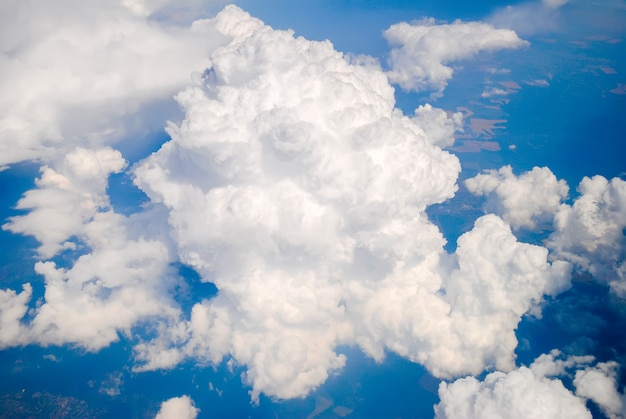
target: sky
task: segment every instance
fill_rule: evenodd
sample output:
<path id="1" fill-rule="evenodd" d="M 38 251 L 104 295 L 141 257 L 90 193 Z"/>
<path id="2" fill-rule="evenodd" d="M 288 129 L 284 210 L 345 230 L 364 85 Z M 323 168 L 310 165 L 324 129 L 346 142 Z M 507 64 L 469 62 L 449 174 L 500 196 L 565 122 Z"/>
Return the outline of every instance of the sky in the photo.
<path id="1" fill-rule="evenodd" d="M 9 0 L 0 4 L 0 192 L 0 416 L 127 417 L 188 418 L 217 417 L 626 418 L 626 262 L 626 146 L 623 119 L 626 109 L 626 2 L 619 0 L 564 0 L 463 2 L 457 1 L 267 1 L 72 0 Z"/>

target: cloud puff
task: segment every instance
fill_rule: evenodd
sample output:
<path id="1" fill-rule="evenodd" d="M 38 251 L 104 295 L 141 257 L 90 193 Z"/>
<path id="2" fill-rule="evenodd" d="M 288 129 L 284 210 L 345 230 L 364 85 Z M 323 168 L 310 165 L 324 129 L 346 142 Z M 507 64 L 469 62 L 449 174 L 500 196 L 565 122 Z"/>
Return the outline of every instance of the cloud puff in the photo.
<path id="1" fill-rule="evenodd" d="M 617 389 L 617 373 L 619 366 L 616 362 L 612 362 L 599 363 L 593 367 L 588 367 L 583 370 L 577 371 L 574 380 L 577 395 L 591 400 L 598 404 L 604 413 L 611 419 L 622 418 L 626 416 L 626 398 L 624 394 L 620 394 Z"/>
<path id="2" fill-rule="evenodd" d="M 330 371 L 343 367 L 346 356 L 335 353 L 337 345 L 359 345 L 370 355 L 380 360 L 388 348 L 426 366 L 441 377 L 480 371 L 489 365 L 512 369 L 516 342 L 514 330 L 521 317 L 538 304 L 544 294 L 556 294 L 569 286 L 569 263 L 548 264 L 546 249 L 517 242 L 507 225 L 496 216 L 481 217 L 472 231 L 461 237 L 456 255 L 447 255 L 442 248 L 446 241 L 425 214 L 426 207 L 452 197 L 460 168 L 458 160 L 438 146 L 450 144 L 459 119 L 427 106 L 418 109 L 413 119 L 394 108 L 393 90 L 385 74 L 376 65 L 350 63 L 327 42 L 312 42 L 263 25 L 232 5 L 216 16 L 216 25 L 235 41 L 211 54 L 212 65 L 195 84 L 176 96 L 187 117 L 181 124 L 167 127 L 172 140 L 135 169 L 136 182 L 155 204 L 168 208 L 169 225 L 181 259 L 218 287 L 218 296 L 194 305 L 190 318 L 164 330 L 155 340 L 136 346 L 137 370 L 172 367 L 185 358 L 213 364 L 227 357 L 246 366 L 245 380 L 252 386 L 252 398 L 257 401 L 260 392 L 283 399 L 304 395 L 325 381 Z"/>
<path id="3" fill-rule="evenodd" d="M 514 175 L 511 166 L 505 166 L 497 170 L 488 170 L 484 173 L 466 180 L 465 184 L 469 191 L 477 195 L 487 196 L 486 210 L 500 215 L 515 228 L 535 228 L 537 222 L 550 222 L 561 202 L 568 195 L 568 187 L 565 181 L 557 179 L 555 175 L 546 167 L 542 168 L 535 167 L 530 171 L 524 173 L 518 177 Z"/>
<path id="4" fill-rule="evenodd" d="M 586 177 L 581 181 L 577 189 L 580 195 L 571 206 L 566 204 L 561 205 L 555 215 L 554 231 L 549 238 L 548 245 L 554 252 L 557 257 L 571 261 L 589 272 L 600 280 L 606 280 L 616 294 L 622 297 L 626 297 L 626 237 L 623 232 L 626 227 L 626 182 L 618 178 L 608 180 L 600 175 L 590 178 Z"/>
<path id="5" fill-rule="evenodd" d="M 127 218 L 111 211 L 106 192 L 108 176 L 123 169 L 126 163 L 118 151 L 107 148 L 93 150 L 77 148 L 66 156 L 55 168 L 44 166 L 36 183 L 38 188 L 27 192 L 17 205 L 19 209 L 29 210 L 28 214 L 11 218 L 4 228 L 17 233 L 32 235 L 40 242 L 39 255 L 45 260 L 63 253 L 71 260 L 68 267 L 58 268 L 53 260 L 36 262 L 35 271 L 46 279 L 44 299 L 30 314 L 28 321 L 22 322 L 31 293 L 29 284 L 19 296 L 11 291 L 3 291 L 2 320 L 15 322 L 12 326 L 3 327 L 0 341 L 4 345 L 38 343 L 46 345 L 71 343 L 89 350 L 98 350 L 117 340 L 120 332 L 129 334 L 131 329 L 138 321 L 150 318 L 178 317 L 179 311 L 169 294 L 176 281 L 176 277 L 169 264 L 173 259 L 166 237 L 156 228 L 143 229 L 149 220 L 166 220 L 155 211 L 149 211 Z"/>
<path id="6" fill-rule="evenodd" d="M 504 166 L 497 171 L 489 170 L 465 181 L 467 188 L 474 194 L 487 196 L 485 210 L 500 215 L 515 228 L 536 228 L 538 222 L 552 224 L 553 231 L 546 242 L 547 247 L 552 251 L 552 258 L 569 261 L 581 269 L 592 274 L 597 280 L 607 282 L 615 294 L 621 297 L 626 296 L 626 237 L 623 232 L 626 227 L 626 182 L 617 177 L 609 180 L 601 176 L 585 177 L 580 183 L 576 191 L 581 195 L 577 196 L 572 205 L 560 202 L 567 197 L 568 187 L 564 180 L 558 180 L 548 168 L 535 168 L 518 176 L 514 175 L 510 166 Z"/>
<path id="7" fill-rule="evenodd" d="M 151 8 L 141 1 L 95 1 L 88 4 L 74 0 L 63 0 L 54 4 L 40 0 L 11 0 L 3 3 L 0 15 L 0 88 L 3 92 L 0 103 L 0 134 L 4 140 L 0 146 L 0 167 L 20 161 L 38 159 L 50 161 L 58 158 L 78 145 L 85 147 L 110 145 L 132 132 L 141 136 L 141 130 L 161 127 L 162 119 L 154 120 L 158 107 L 142 113 L 142 108 L 149 104 L 166 101 L 189 81 L 191 71 L 206 68 L 208 52 L 228 41 L 214 29 L 210 20 L 198 21 L 190 26 L 171 25 L 166 22 L 148 19 Z"/>
<path id="8" fill-rule="evenodd" d="M 576 372 L 576 395 L 566 388 L 557 376 L 569 375 L 569 370 L 580 367 L 593 361 L 593 357 L 571 357 L 562 359 L 558 350 L 541 356 L 528 367 L 523 366 L 507 373 L 498 371 L 488 374 L 482 382 L 471 376 L 449 383 L 441 383 L 439 389 L 440 402 L 435 408 L 436 418 L 530 418 L 592 418 L 591 414 L 585 406 L 585 398 L 591 398 L 596 396 L 606 402 L 600 406 L 617 407 L 616 398 L 615 382 L 601 373 L 596 377 L 589 377 L 607 364 L 598 363 L 596 367 L 590 367 Z M 604 388 L 595 384 L 607 384 L 614 393 L 600 394 Z"/>
<path id="9" fill-rule="evenodd" d="M 195 419 L 200 411 L 200 409 L 196 408 L 192 399 L 186 395 L 178 397 L 174 397 L 165 401 L 162 403 L 159 411 L 155 417 L 155 419 Z"/>
<path id="10" fill-rule="evenodd" d="M 38 188 L 26 192 L 17 204 L 16 209 L 29 210 L 28 214 L 10 218 L 3 228 L 13 232 L 33 236 L 40 242 L 39 253 L 43 258 L 50 258 L 64 248 L 75 248 L 75 243 L 66 241 L 72 236 L 79 235 L 87 222 L 98 212 L 109 207 L 108 195 L 106 194 L 107 178 L 112 173 L 118 173 L 126 166 L 126 162 L 118 151 L 108 148 L 93 150 L 77 148 L 66 156 L 56 169 L 46 166 L 41 167 L 41 177 L 35 181 Z"/>
<path id="11" fill-rule="evenodd" d="M 437 97 L 441 95 L 453 73 L 453 69 L 446 64 L 468 59 L 483 51 L 495 51 L 507 48 L 519 48 L 529 44 L 521 39 L 513 31 L 505 29 L 497 29 L 488 24 L 480 22 L 466 22 L 456 21 L 450 24 L 436 24 L 433 18 L 416 22 L 412 24 L 404 22 L 392 25 L 383 33 L 386 39 L 392 47 L 388 63 L 390 67 L 388 74 L 390 80 L 400 85 L 403 89 L 417 91 L 434 90 L 433 96 Z"/>

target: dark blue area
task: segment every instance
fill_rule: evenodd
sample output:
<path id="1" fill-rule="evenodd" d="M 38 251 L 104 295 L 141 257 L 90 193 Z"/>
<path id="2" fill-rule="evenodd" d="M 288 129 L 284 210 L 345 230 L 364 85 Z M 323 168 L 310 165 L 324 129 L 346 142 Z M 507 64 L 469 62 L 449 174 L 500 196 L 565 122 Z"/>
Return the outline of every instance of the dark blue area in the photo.
<path id="1" fill-rule="evenodd" d="M 109 175 L 107 191 L 109 197 L 109 201 L 115 212 L 127 216 L 141 211 L 144 204 L 148 203 L 149 199 L 146 194 L 133 183 L 132 176 L 127 170 L 121 173 Z"/>
<path id="2" fill-rule="evenodd" d="M 34 271 L 34 265 L 37 259 L 35 250 L 38 245 L 37 241 L 32 237 L 19 235 L 2 228 L 0 232 L 0 290 L 9 288 L 21 292 L 23 282 L 30 282 L 33 287 L 34 296 L 38 296 L 43 293 L 43 284 Z M 39 163 L 21 163 L 14 165 L 8 169 L 0 172 L 0 197 L 4 205 L 0 206 L 0 225 L 6 225 L 9 217 L 23 215 L 27 211 L 15 209 L 15 205 L 25 192 L 34 187 L 34 181 L 39 175 Z"/>
<path id="3" fill-rule="evenodd" d="M 184 280 L 177 289 L 175 293 L 176 301 L 180 304 L 181 308 L 186 315 L 189 316 L 193 305 L 205 299 L 210 299 L 216 296 L 218 292 L 217 286 L 210 282 L 203 281 L 199 274 L 191 267 L 181 263 L 178 263 L 173 266 L 176 268 L 180 277 L 184 279 Z"/>

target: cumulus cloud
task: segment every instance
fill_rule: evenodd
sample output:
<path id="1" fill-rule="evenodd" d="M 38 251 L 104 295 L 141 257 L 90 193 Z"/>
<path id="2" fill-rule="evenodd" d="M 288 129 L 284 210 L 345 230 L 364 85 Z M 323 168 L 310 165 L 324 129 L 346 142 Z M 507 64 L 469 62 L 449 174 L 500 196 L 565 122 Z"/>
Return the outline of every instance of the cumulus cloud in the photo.
<path id="1" fill-rule="evenodd" d="M 195 419 L 200 411 L 200 409 L 196 408 L 192 399 L 186 395 L 178 397 L 174 397 L 165 401 L 162 403 L 159 411 L 155 417 L 155 419 Z"/>
<path id="2" fill-rule="evenodd" d="M 556 350 L 548 354 L 541 355 L 528 367 L 523 366 L 507 373 L 498 371 L 488 374 L 482 382 L 471 376 L 448 383 L 441 383 L 439 389 L 440 403 L 435 406 L 436 418 L 525 418 L 592 418 L 591 414 L 585 406 L 586 399 L 601 400 L 600 405 L 611 416 L 617 411 L 611 409 L 621 408 L 620 396 L 615 389 L 614 376 L 610 377 L 599 371 L 614 370 L 615 363 L 599 363 L 593 367 L 584 366 L 594 361 L 592 356 L 575 356 L 564 358 Z M 573 369 L 577 369 L 574 381 L 576 388 L 576 394 L 565 387 L 559 376 L 570 376 Z"/>
<path id="3" fill-rule="evenodd" d="M 617 389 L 617 374 L 619 366 L 616 362 L 612 362 L 599 363 L 592 367 L 588 367 L 583 370 L 577 371 L 574 380 L 577 395 L 595 402 L 609 418 L 613 419 L 626 417 L 626 398 L 624 394 L 620 394 Z"/>
<path id="4" fill-rule="evenodd" d="M 358 345 L 377 360 L 389 349 L 427 366 L 435 375 L 446 376 L 481 372 L 487 365 L 505 369 L 514 368 L 515 329 L 522 315 L 535 308 L 545 294 L 555 295 L 569 286 L 569 263 L 547 263 L 547 249 L 517 242 L 509 227 L 497 216 L 482 217 L 459 241 L 456 255 L 445 254 L 443 236 L 425 214 L 426 207 L 452 197 L 460 167 L 457 158 L 439 148 L 450 143 L 460 118 L 426 106 L 419 108 L 412 119 L 394 108 L 393 89 L 378 65 L 350 63 L 327 42 L 310 42 L 287 31 L 274 31 L 232 5 L 216 16 L 216 25 L 235 41 L 211 54 L 212 65 L 195 84 L 176 96 L 187 117 L 181 124 L 167 127 L 172 140 L 135 169 L 136 182 L 155 204 L 167 208 L 169 225 L 180 259 L 218 287 L 218 296 L 194 305 L 190 318 L 164 330 L 156 339 L 136 346 L 137 370 L 172 367 L 185 358 L 215 364 L 228 357 L 247 368 L 243 379 L 252 386 L 251 397 L 257 401 L 260 393 L 285 399 L 305 395 L 345 363 L 345 356 L 336 352 L 337 345 Z"/>
<path id="5" fill-rule="evenodd" d="M 548 245 L 554 252 L 556 257 L 571 261 L 589 272 L 598 279 L 607 281 L 613 292 L 622 297 L 626 297 L 626 237 L 624 233 L 626 226 L 626 182 L 617 177 L 609 180 L 601 176 L 595 176 L 591 178 L 586 177 L 581 181 L 577 189 L 580 195 L 571 206 L 563 203 L 555 213 L 554 231 L 549 238 Z"/>
<path id="6" fill-rule="evenodd" d="M 110 148 L 95 150 L 77 148 L 66 156 L 56 169 L 46 166 L 41 167 L 41 177 L 35 181 L 38 188 L 26 192 L 15 208 L 30 211 L 25 215 L 13 217 L 2 227 L 13 232 L 34 236 L 40 242 L 39 253 L 43 258 L 50 258 L 64 248 L 75 248 L 76 244 L 68 241 L 70 237 L 80 234 L 85 225 L 97 212 L 109 208 L 108 194 L 106 194 L 107 178 L 112 173 L 118 173 L 126 166 L 126 162 L 118 151 Z"/>
<path id="7" fill-rule="evenodd" d="M 546 242 L 547 247 L 552 251 L 551 258 L 569 261 L 579 268 L 591 274 L 599 281 L 608 283 L 614 293 L 621 297 L 626 296 L 626 237 L 624 233 L 626 226 L 626 182 L 617 177 L 609 180 L 601 176 L 586 177 L 581 181 L 577 189 L 578 195 L 572 204 L 562 203 L 568 193 L 567 184 L 562 180 L 558 180 L 548 168 L 535 168 L 518 176 L 514 175 L 510 166 L 505 166 L 497 170 L 489 170 L 465 181 L 469 192 L 487 197 L 485 210 L 499 215 L 515 228 L 536 228 L 538 223 L 547 223 L 553 230 Z"/>
<path id="8" fill-rule="evenodd" d="M 131 133 L 142 135 L 141 130 L 160 127 L 163 120 L 155 121 L 151 114 L 158 114 L 153 106 L 150 112 L 140 112 L 146 105 L 170 100 L 171 96 L 187 83 L 192 72 L 208 66 L 207 54 L 217 46 L 228 41 L 212 27 L 211 20 L 198 21 L 189 26 L 178 26 L 150 18 L 149 14 L 157 11 L 158 2 L 128 1 L 98 1 L 86 3 L 74 0 L 63 0 L 54 4 L 40 0 L 11 0 L 2 4 L 0 16 L 0 87 L 3 92 L 0 102 L 0 133 L 3 139 L 0 149 L 0 167 L 21 161 L 37 159 L 53 161 L 77 146 L 92 147 L 110 145 Z"/>
<path id="9" fill-rule="evenodd" d="M 10 219 L 5 229 L 33 236 L 40 242 L 36 272 L 45 279 L 45 295 L 27 314 L 32 288 L 0 291 L 0 346 L 71 344 L 94 352 L 119 339 L 120 333 L 131 337 L 138 324 L 150 328 L 152 339 L 135 344 L 136 371 L 173 367 L 187 358 L 204 365 L 228 358 L 246 368 L 244 377 L 256 402 L 261 393 L 280 398 L 303 397 L 347 361 L 336 349 L 339 345 L 357 345 L 379 361 L 388 349 L 424 365 L 435 375 L 448 378 L 492 368 L 514 369 L 515 330 L 522 316 L 537 312 L 544 295 L 555 295 L 568 288 L 571 265 L 563 261 L 547 262 L 547 249 L 518 242 L 506 222 L 496 215 L 483 216 L 459 240 L 454 255 L 444 252 L 445 238 L 424 212 L 427 207 L 453 197 L 460 168 L 459 159 L 440 148 L 451 145 L 462 118 L 424 104 L 410 117 L 395 108 L 394 91 L 385 72 L 372 60 L 352 60 L 335 51 L 329 42 L 310 42 L 287 31 L 276 31 L 232 5 L 212 19 L 193 23 L 190 29 L 152 22 L 160 3 L 127 1 L 104 8 L 106 18 L 90 26 L 93 12 L 78 6 L 71 15 L 41 19 L 52 23 L 20 32 L 8 49 L 21 58 L 31 53 L 35 64 L 63 48 L 70 69 L 85 69 L 75 79 L 52 65 L 48 83 L 62 82 L 58 91 L 33 88 L 33 97 L 12 108 L 3 127 L 21 127 L 14 150 L 1 164 L 32 158 L 46 159 L 35 189 L 24 194 L 17 207 L 30 212 Z M 176 98 L 186 117 L 181 123 L 167 125 L 171 141 L 133 169 L 136 183 L 152 201 L 142 212 L 126 217 L 112 211 L 106 193 L 108 176 L 124 169 L 127 161 L 98 130 L 182 84 L 184 70 L 206 66 Z M 514 33 L 478 23 L 424 24 L 424 43 L 438 63 L 423 84 L 442 90 L 448 77 L 442 62 L 470 57 L 475 52 L 523 45 Z M 171 293 L 178 280 L 172 262 L 186 263 L 220 290 L 215 298 L 197 302 L 185 317 Z M 98 61 L 84 63 L 72 55 L 91 43 Z M 469 40 L 462 53 L 445 42 L 440 49 L 435 38 Z M 387 31 L 399 40 L 396 55 L 410 53 L 400 28 Z M 154 50 L 176 63 L 163 73 L 155 61 Z M 192 403 L 184 398 L 163 406 L 163 411 Z M 540 209 L 517 217 L 526 221 L 545 210 Z M 58 267 L 53 258 L 66 255 L 68 263 Z M 42 113 L 25 111 L 36 101 Z M 78 106 L 84 119 L 69 118 Z M 155 69 L 154 75 L 135 70 Z M 25 32 L 33 42 L 22 42 Z"/>
<path id="10" fill-rule="evenodd" d="M 535 167 L 530 171 L 524 173 L 519 176 L 514 175 L 511 166 L 505 166 L 497 170 L 489 170 L 465 181 L 465 184 L 470 192 L 487 197 L 486 210 L 500 215 L 515 228 L 534 228 L 538 222 L 551 221 L 562 200 L 568 196 L 568 187 L 565 181 L 557 179 L 547 166 L 542 168 Z"/>
<path id="11" fill-rule="evenodd" d="M 489 24 L 478 22 L 466 22 L 456 21 L 450 24 L 438 24 L 431 18 L 410 24 L 405 22 L 392 25 L 383 34 L 392 47 L 388 63 L 390 68 L 388 75 L 391 81 L 400 85 L 403 89 L 416 91 L 433 90 L 433 97 L 440 96 L 447 85 L 447 81 L 452 77 L 454 70 L 447 64 L 468 59 L 483 51 L 495 51 L 508 48 L 519 48 L 529 44 L 525 41 L 521 40 L 514 31 L 506 29 L 497 29 Z"/>

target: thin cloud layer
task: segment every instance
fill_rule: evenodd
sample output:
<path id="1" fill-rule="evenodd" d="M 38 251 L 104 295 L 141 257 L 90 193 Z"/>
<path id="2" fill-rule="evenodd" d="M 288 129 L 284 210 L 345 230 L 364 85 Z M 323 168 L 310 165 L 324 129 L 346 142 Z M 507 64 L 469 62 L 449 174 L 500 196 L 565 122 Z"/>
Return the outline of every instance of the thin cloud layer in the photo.
<path id="1" fill-rule="evenodd" d="M 435 406 L 435 417 L 439 419 L 470 418 L 555 418 L 589 418 L 593 417 L 585 405 L 587 398 L 598 404 L 609 418 L 618 418 L 623 405 L 623 395 L 617 393 L 615 375 L 616 363 L 598 363 L 594 366 L 588 365 L 594 361 L 591 356 L 571 356 L 563 359 L 559 351 L 555 350 L 548 354 L 541 355 L 528 367 L 524 366 L 506 373 L 498 371 L 488 374 L 482 382 L 471 376 L 448 383 L 441 383 L 439 389 L 440 403 Z M 575 391 L 567 390 L 560 377 L 572 376 L 576 369 L 574 381 Z"/>
<path id="2" fill-rule="evenodd" d="M 384 33 L 385 38 L 392 47 L 388 62 L 390 69 L 387 74 L 391 81 L 398 84 L 405 90 L 419 91 L 432 90 L 432 97 L 440 97 L 454 71 L 448 64 L 468 59 L 483 51 L 490 51 L 527 46 L 528 42 L 521 40 L 514 31 L 506 29 L 497 29 L 488 24 L 480 22 L 466 22 L 456 21 L 450 24 L 438 24 L 431 18 L 410 24 L 405 22 L 392 25 Z"/>
<path id="3" fill-rule="evenodd" d="M 346 358 L 334 349 L 340 345 L 359 345 L 369 355 L 381 360 L 389 349 L 427 366 L 434 374 L 447 377 L 479 372 L 489 365 L 504 369 L 514 368 L 515 328 L 521 317 L 540 303 L 544 294 L 555 295 L 569 286 L 569 263 L 548 264 L 546 249 L 517 242 L 509 227 L 495 215 L 478 219 L 475 229 L 460 239 L 457 254 L 450 256 L 443 251 L 444 237 L 425 215 L 426 207 L 452 197 L 460 167 L 457 159 L 437 146 L 451 143 L 458 116 L 450 120 L 428 106 L 418 109 L 413 119 L 394 109 L 393 89 L 378 66 L 351 64 L 327 42 L 311 42 L 284 31 L 274 31 L 232 5 L 216 16 L 217 25 L 236 40 L 211 55 L 212 66 L 195 85 L 176 96 L 187 117 L 181 124 L 167 127 L 172 140 L 135 170 L 136 182 L 154 202 L 168 208 L 171 234 L 177 244 L 179 257 L 220 289 L 216 298 L 196 304 L 189 319 L 152 341 L 135 347 L 140 370 L 171 367 L 187 357 L 216 364 L 228 356 L 246 367 L 245 379 L 252 387 L 252 399 L 257 400 L 260 392 L 281 398 L 301 397 L 325 381 L 330 371 L 343 367 Z"/>

